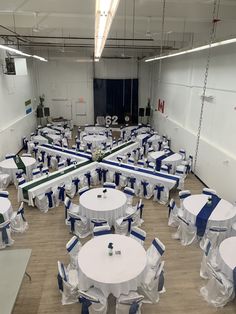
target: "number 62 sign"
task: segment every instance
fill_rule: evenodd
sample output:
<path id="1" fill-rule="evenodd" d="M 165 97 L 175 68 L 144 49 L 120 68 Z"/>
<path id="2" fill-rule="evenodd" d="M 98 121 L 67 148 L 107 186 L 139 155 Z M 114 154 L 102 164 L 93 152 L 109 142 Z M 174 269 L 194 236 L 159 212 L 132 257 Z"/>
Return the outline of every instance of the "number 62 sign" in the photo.
<path id="1" fill-rule="evenodd" d="M 117 125 L 118 123 L 118 117 L 116 116 L 106 116 L 105 119 L 105 124 L 108 125 Z"/>

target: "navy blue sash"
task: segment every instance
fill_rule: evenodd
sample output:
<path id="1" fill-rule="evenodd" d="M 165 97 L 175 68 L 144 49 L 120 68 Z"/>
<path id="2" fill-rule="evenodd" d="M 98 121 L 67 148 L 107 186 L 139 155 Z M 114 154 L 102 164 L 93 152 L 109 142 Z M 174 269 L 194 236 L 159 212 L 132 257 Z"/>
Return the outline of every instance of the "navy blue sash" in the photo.
<path id="1" fill-rule="evenodd" d="M 2 233 L 2 240 L 5 244 L 9 244 L 9 240 L 7 232 L 7 229 L 11 228 L 10 227 L 10 223 L 9 223 L 3 227 L 0 228 L 0 230 Z"/>
<path id="2" fill-rule="evenodd" d="M 163 255 L 164 251 L 156 241 L 155 238 L 152 243 L 157 250 L 161 256 Z"/>
<path id="3" fill-rule="evenodd" d="M 78 151 L 80 147 L 80 141 L 76 141 L 76 144 Z"/>
<path id="4" fill-rule="evenodd" d="M 162 160 L 163 160 L 168 157 L 174 154 L 173 152 L 168 152 L 170 153 L 167 153 L 161 156 L 156 159 L 156 170 L 159 171 L 160 171 L 161 166 L 162 162 Z"/>
<path id="5" fill-rule="evenodd" d="M 134 189 L 134 185 L 136 182 L 136 178 L 132 177 L 129 178 L 130 186 L 133 190 Z"/>
<path id="6" fill-rule="evenodd" d="M 53 197 L 52 199 L 53 192 L 51 191 L 44 194 L 48 197 L 49 207 L 50 208 L 54 207 L 53 206 Z"/>
<path id="7" fill-rule="evenodd" d="M 145 241 L 145 237 L 144 236 L 140 234 L 135 231 L 133 231 L 132 229 L 131 234 L 142 241 Z"/>
<path id="8" fill-rule="evenodd" d="M 131 225 L 133 221 L 132 217 L 128 216 L 130 217 L 128 217 L 124 219 L 123 218 L 123 222 L 128 221 L 128 231 L 129 233 L 131 229 Z"/>
<path id="9" fill-rule="evenodd" d="M 51 155 L 47 155 L 47 166 L 50 167 L 51 167 Z"/>
<path id="10" fill-rule="evenodd" d="M 35 156 L 35 160 L 37 158 L 38 148 L 34 147 L 33 150 Z"/>
<path id="11" fill-rule="evenodd" d="M 22 217 L 23 221 L 27 221 L 26 220 L 24 216 L 24 208 L 20 208 L 22 209 L 18 210 L 17 214 L 20 214 Z"/>
<path id="12" fill-rule="evenodd" d="M 141 180 L 141 184 L 143 187 L 143 193 L 144 197 L 147 196 L 147 186 L 150 184 L 148 182 L 142 181 Z"/>
<path id="13" fill-rule="evenodd" d="M 129 314 L 137 314 L 139 308 L 139 304 L 135 301 L 131 304 L 129 311 Z"/>
<path id="14" fill-rule="evenodd" d="M 71 158 L 67 158 L 66 161 L 67 161 L 67 165 L 70 166 L 71 164 Z"/>
<path id="15" fill-rule="evenodd" d="M 84 297 L 80 296 L 79 297 L 79 301 L 82 305 L 82 309 L 81 314 L 89 314 L 89 308 L 92 304 L 92 302 Z"/>
<path id="16" fill-rule="evenodd" d="M 90 151 L 91 150 L 92 144 L 93 143 L 87 143 L 87 147 Z"/>
<path id="17" fill-rule="evenodd" d="M 87 173 L 85 173 L 84 176 L 86 177 L 88 184 L 89 188 L 91 184 L 91 173 L 89 172 Z"/>
<path id="18" fill-rule="evenodd" d="M 143 212 L 144 204 L 141 204 L 139 208 L 138 208 L 140 211 L 140 218 L 142 218 Z"/>
<path id="19" fill-rule="evenodd" d="M 42 160 L 43 164 L 45 160 L 45 156 L 46 152 L 45 151 L 41 151 Z"/>
<path id="20" fill-rule="evenodd" d="M 59 163 L 61 158 L 61 156 L 60 155 L 56 155 L 57 162 Z"/>
<path id="21" fill-rule="evenodd" d="M 58 286 L 59 290 L 63 292 L 63 282 L 62 278 L 58 272 L 57 278 L 58 284 Z"/>
<path id="22" fill-rule="evenodd" d="M 100 144 L 102 144 L 104 149 L 106 149 L 107 144 L 105 143 L 107 142 L 103 142 Z"/>
<path id="23" fill-rule="evenodd" d="M 162 270 L 159 277 L 158 288 L 158 292 L 162 291 L 164 286 L 164 271 Z"/>
<path id="24" fill-rule="evenodd" d="M 97 168 L 96 170 L 98 177 L 99 182 L 101 182 L 102 178 L 102 169 L 101 168 Z"/>
<path id="25" fill-rule="evenodd" d="M 154 189 L 155 190 L 157 190 L 157 199 L 160 200 L 162 190 L 163 192 L 164 190 L 164 186 L 158 186 L 156 185 Z"/>
<path id="26" fill-rule="evenodd" d="M 81 221 L 81 219 L 79 218 L 71 217 L 67 220 L 71 223 L 71 232 L 74 232 L 75 230 L 75 222 L 77 221 Z"/>
<path id="27" fill-rule="evenodd" d="M 158 151 L 162 150 L 161 149 L 162 143 L 162 141 L 158 141 Z"/>
<path id="28" fill-rule="evenodd" d="M 114 177 L 115 175 L 115 182 L 116 186 L 119 186 L 120 180 L 120 176 L 123 175 L 119 172 L 115 172 Z"/>
<path id="29" fill-rule="evenodd" d="M 77 178 L 73 179 L 72 181 L 74 184 L 76 188 L 76 190 L 75 194 L 77 194 L 79 188 L 79 184 L 80 180 Z"/>
<path id="30" fill-rule="evenodd" d="M 102 174 L 103 182 L 106 182 L 106 178 L 108 171 L 107 169 L 102 169 Z"/>
<path id="31" fill-rule="evenodd" d="M 62 187 L 58 187 L 59 193 L 59 197 L 58 195 L 59 201 L 60 199 L 63 203 L 65 199 L 65 187 L 64 186 Z"/>
<path id="32" fill-rule="evenodd" d="M 213 196 L 212 194 L 212 201 L 210 205 L 206 203 L 200 211 L 197 216 L 196 219 L 197 235 L 201 237 L 204 235 L 208 220 L 211 214 L 220 201 L 222 199 L 215 195 Z"/>
<path id="33" fill-rule="evenodd" d="M 236 266 L 233 271 L 233 278 L 234 288 L 235 293 L 236 291 Z"/>
<path id="34" fill-rule="evenodd" d="M 169 202 L 168 206 L 169 210 L 168 215 L 169 218 L 171 212 L 175 206 L 175 202 L 172 202 L 172 207 Z"/>

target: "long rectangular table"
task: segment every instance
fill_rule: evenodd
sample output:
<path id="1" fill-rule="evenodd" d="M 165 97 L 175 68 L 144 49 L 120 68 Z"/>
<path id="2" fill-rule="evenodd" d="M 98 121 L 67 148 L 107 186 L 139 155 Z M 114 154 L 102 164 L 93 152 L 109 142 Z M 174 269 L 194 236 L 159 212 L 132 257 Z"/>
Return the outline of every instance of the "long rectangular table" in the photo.
<path id="1" fill-rule="evenodd" d="M 155 172 L 146 168 L 138 167 L 127 164 L 119 163 L 112 160 L 107 159 L 100 163 L 100 165 L 109 170 L 115 172 L 115 171 L 122 172 L 123 175 L 127 177 L 129 176 L 133 176 L 138 180 L 140 181 L 145 179 L 146 180 L 152 184 L 156 184 L 160 183 L 162 184 L 169 190 L 173 188 L 178 185 L 179 180 L 179 176 L 166 174 L 159 172 Z"/>
<path id="2" fill-rule="evenodd" d="M 0 252 L 0 268 L 1 272 L 0 283 L 0 314 L 10 314 L 12 311 L 25 273 L 31 254 L 32 249 L 18 249 L 16 250 L 5 250 Z"/>
<path id="3" fill-rule="evenodd" d="M 27 202 L 30 206 L 34 206 L 34 198 L 38 195 L 42 194 L 48 189 L 59 185 L 69 181 L 76 177 L 80 178 L 82 176 L 87 172 L 92 170 L 99 166 L 97 162 L 86 161 L 86 162 L 79 165 L 75 165 L 69 166 L 57 171 L 52 173 L 47 176 L 41 177 L 23 184 L 18 187 L 18 200 Z"/>

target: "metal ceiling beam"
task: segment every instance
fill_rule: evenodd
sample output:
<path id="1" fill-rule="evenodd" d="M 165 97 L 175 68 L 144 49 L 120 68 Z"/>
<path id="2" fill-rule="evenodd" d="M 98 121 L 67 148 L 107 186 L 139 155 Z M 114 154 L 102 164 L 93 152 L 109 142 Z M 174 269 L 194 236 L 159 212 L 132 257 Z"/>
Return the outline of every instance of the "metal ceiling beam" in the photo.
<path id="1" fill-rule="evenodd" d="M 12 35 L 0 34 L 0 37 L 6 36 L 11 37 L 29 38 L 42 39 L 57 39 L 66 40 L 64 39 L 73 40 L 71 39 L 80 40 L 94 40 L 94 37 L 87 37 L 69 36 L 48 36 L 30 35 L 22 35 L 16 34 L 18 35 Z M 151 38 L 150 38 L 115 38 L 111 37 L 106 40 L 123 41 L 142 41 L 151 42 L 155 40 Z M 10 30 L 6 28 L 9 32 Z"/>

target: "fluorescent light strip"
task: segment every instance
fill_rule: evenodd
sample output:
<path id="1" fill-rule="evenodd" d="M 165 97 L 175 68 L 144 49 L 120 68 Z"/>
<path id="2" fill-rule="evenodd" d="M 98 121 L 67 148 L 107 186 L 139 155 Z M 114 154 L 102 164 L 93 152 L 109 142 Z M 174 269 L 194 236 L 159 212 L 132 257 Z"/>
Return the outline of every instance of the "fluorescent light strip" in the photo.
<path id="1" fill-rule="evenodd" d="M 27 54 L 17 49 L 12 48 L 4 45 L 0 45 L 0 49 L 1 49 L 11 52 L 27 57 L 31 57 L 41 60 L 39 61 L 44 61 L 46 62 L 49 61 L 44 58 L 36 55 L 33 55 Z"/>
<path id="2" fill-rule="evenodd" d="M 158 56 L 146 59 L 145 62 L 149 62 L 164 59 L 174 57 L 179 55 L 188 54 L 194 52 L 205 50 L 211 48 L 217 47 L 218 46 L 225 45 L 229 44 L 234 43 L 236 42 L 236 38 L 231 38 L 233 39 L 230 39 L 218 42 L 212 43 L 210 46 L 210 44 L 202 46 L 201 46 L 194 48 L 183 51 L 182 51 L 172 54 L 160 56 Z"/>
<path id="3" fill-rule="evenodd" d="M 95 60 L 98 61 L 101 56 L 111 25 L 117 9 L 120 0 L 96 0 L 95 24 L 95 50 L 94 54 L 95 56 Z"/>

